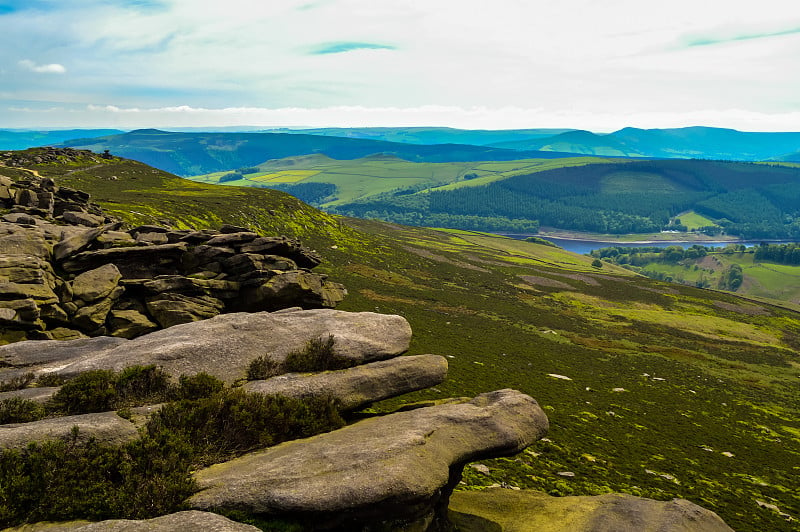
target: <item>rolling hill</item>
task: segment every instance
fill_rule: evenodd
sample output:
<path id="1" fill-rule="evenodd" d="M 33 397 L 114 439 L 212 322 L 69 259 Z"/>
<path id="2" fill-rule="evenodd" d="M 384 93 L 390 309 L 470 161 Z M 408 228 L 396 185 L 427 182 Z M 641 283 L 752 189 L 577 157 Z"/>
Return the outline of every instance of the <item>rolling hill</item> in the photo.
<path id="1" fill-rule="evenodd" d="M 223 172 L 191 177 L 200 182 L 283 189 L 331 212 L 365 218 L 376 218 L 407 224 L 495 231 L 534 232 L 537 224 L 568 230 L 606 234 L 647 233 L 659 232 L 681 213 L 693 210 L 711 222 L 706 227 L 693 227 L 696 231 L 717 234 L 721 231 L 746 238 L 798 238 L 800 234 L 800 169 L 791 165 L 693 160 L 637 160 L 590 157 L 442 163 L 414 163 L 384 156 L 341 161 L 315 156 L 270 161 L 238 173 Z"/>
<path id="2" fill-rule="evenodd" d="M 651 129 L 625 128 L 609 134 L 597 134 L 584 131 L 568 132 L 542 139 L 493 143 L 492 146 L 509 149 L 566 151 L 598 155 L 619 155 L 664 158 L 690 158 L 747 161 L 759 161 L 777 158 L 800 149 L 800 133 L 746 132 L 728 129 L 705 127 L 688 127 L 671 129 Z"/>
<path id="3" fill-rule="evenodd" d="M 300 238 L 325 258 L 319 269 L 347 286 L 350 294 L 338 308 L 405 315 L 415 332 L 411 353 L 435 353 L 449 357 L 449 379 L 437 388 L 409 396 L 405 400 L 434 400 L 509 387 L 536 396 L 551 420 L 550 435 L 519 456 L 483 462 L 489 473 L 467 468 L 460 490 L 497 484 L 543 490 L 555 495 L 596 494 L 618 491 L 664 500 L 682 496 L 716 512 L 737 531 L 792 530 L 800 514 L 796 477 L 800 469 L 800 403 L 796 392 L 800 369 L 800 314 L 789 309 L 728 294 L 654 281 L 610 265 L 592 266 L 591 259 L 551 247 L 471 231 L 435 230 L 330 216 L 276 190 L 224 187 L 188 181 L 136 162 L 116 158 L 102 162 L 31 166 L 42 175 L 53 177 L 58 184 L 88 190 L 103 207 L 130 224 L 165 223 L 184 228 L 218 227 L 222 223 L 248 226 L 265 234 L 284 234 Z M 396 408 L 399 401 L 374 405 L 379 410 Z M 0 168 L 3 173 L 24 171 L 18 168 Z"/>
<path id="4" fill-rule="evenodd" d="M 553 158 L 561 154 L 538 152 L 519 152 L 497 148 L 455 144 L 433 145 L 415 145 L 363 139 L 301 134 L 275 133 L 177 133 L 148 129 L 104 137 L 64 142 L 62 146 L 101 152 L 108 149 L 114 154 L 137 160 L 175 174 L 184 176 L 202 174 L 252 166 L 268 160 L 308 154 L 323 154 L 338 159 L 353 159 L 374 154 L 389 154 L 409 161 L 437 162 L 492 160 L 508 160 L 528 157 Z"/>

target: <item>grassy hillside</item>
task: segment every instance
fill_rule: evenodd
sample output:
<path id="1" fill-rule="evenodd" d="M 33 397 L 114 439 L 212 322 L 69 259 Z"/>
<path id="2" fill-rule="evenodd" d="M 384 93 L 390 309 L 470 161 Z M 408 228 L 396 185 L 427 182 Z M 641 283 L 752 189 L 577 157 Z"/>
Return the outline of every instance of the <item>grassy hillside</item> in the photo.
<path id="1" fill-rule="evenodd" d="M 411 352 L 446 355 L 451 367 L 447 382 L 408 400 L 437 399 L 509 387 L 527 392 L 541 402 L 552 422 L 549 437 L 515 458 L 486 461 L 488 476 L 468 467 L 460 490 L 495 484 L 541 489 L 554 494 L 590 494 L 619 491 L 661 499 L 685 497 L 717 512 L 736 530 L 791 530 L 796 526 L 778 512 L 800 519 L 797 476 L 800 471 L 800 400 L 796 391 L 800 372 L 800 313 L 728 294 L 650 280 L 607 264 L 595 269 L 589 257 L 577 256 L 555 248 L 473 232 L 433 230 L 325 215 L 278 191 L 196 184 L 130 161 L 112 160 L 101 165 L 39 166 L 32 168 L 62 184 L 86 189 L 105 207 L 132 223 L 168 221 L 180 226 L 208 227 L 224 222 L 251 226 L 262 232 L 297 235 L 326 258 L 320 269 L 346 285 L 351 293 L 340 308 L 402 314 L 415 330 Z M 395 403 L 375 406 L 390 409 Z"/>
<path id="2" fill-rule="evenodd" d="M 323 197 L 313 203 L 324 208 L 334 207 L 376 195 L 398 193 L 403 196 L 410 190 L 454 190 L 458 188 L 481 186 L 516 175 L 552 169 L 605 162 L 605 159 L 584 157 L 503 161 L 454 162 L 440 163 L 416 163 L 390 156 L 379 155 L 350 160 L 336 160 L 320 154 L 272 160 L 238 171 L 235 180 L 231 170 L 189 177 L 192 181 L 239 186 L 280 188 L 293 193 L 291 186 L 312 183 L 324 183 L 336 186 L 332 197 Z"/>
<path id="3" fill-rule="evenodd" d="M 744 296 L 756 298 L 763 298 L 788 302 L 800 309 L 800 266 L 775 263 L 767 260 L 758 260 L 752 248 L 744 252 L 721 248 L 702 257 L 684 259 L 677 262 L 664 262 L 660 253 L 640 253 L 636 271 L 655 278 L 668 278 L 674 282 L 719 289 L 731 290 L 725 280 L 732 266 L 741 268 L 741 284 L 735 287 L 735 292 Z M 598 255 L 603 250 L 597 250 Z"/>
<path id="4" fill-rule="evenodd" d="M 202 133 L 198 132 L 178 133 L 149 129 L 129 132 L 124 134 L 65 142 L 64 146 L 101 152 L 109 149 L 113 154 L 140 161 L 166 171 L 185 176 L 203 174 L 256 165 L 270 159 L 321 153 L 337 159 L 353 159 L 380 153 L 392 155 L 408 160 L 430 162 L 493 160 L 507 160 L 537 156 L 544 158 L 559 155 L 535 152 L 520 152 L 488 147 L 455 144 L 435 145 L 416 145 L 365 139 L 333 137 L 316 135 L 277 133 Z"/>
<path id="5" fill-rule="evenodd" d="M 359 217 L 374 217 L 404 223 L 430 224 L 439 216 L 475 216 L 536 221 L 550 227 L 587 232 L 620 234 L 656 232 L 669 226 L 671 218 L 691 210 L 711 221 L 706 231 L 715 235 L 721 226 L 726 233 L 751 238 L 795 238 L 800 236 L 800 169 L 787 166 L 693 160 L 667 160 L 651 161 L 571 159 L 549 160 L 544 164 L 488 176 L 477 174 L 477 178 L 432 188 L 400 190 L 335 205 L 336 212 Z"/>
<path id="6" fill-rule="evenodd" d="M 717 236 L 725 233 L 746 238 L 800 238 L 800 169 L 790 163 L 760 164 L 694 160 L 639 161 L 628 159 L 589 157 L 441 163 L 414 163 L 383 154 L 354 160 L 336 160 L 320 154 L 274 160 L 247 168 L 196 176 L 190 179 L 207 183 L 276 188 L 288 192 L 331 212 L 357 217 L 382 219 L 412 225 L 434 225 L 467 229 L 532 233 L 539 224 L 558 229 L 603 234 L 652 233 L 674 228 Z"/>

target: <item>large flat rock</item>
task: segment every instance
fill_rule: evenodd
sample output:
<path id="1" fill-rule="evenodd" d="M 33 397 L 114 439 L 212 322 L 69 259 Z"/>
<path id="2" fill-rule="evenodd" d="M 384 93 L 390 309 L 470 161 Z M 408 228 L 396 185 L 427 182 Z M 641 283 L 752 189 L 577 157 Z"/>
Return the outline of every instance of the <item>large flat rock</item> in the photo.
<path id="1" fill-rule="evenodd" d="M 686 500 L 657 501 L 624 494 L 607 494 L 599 496 L 579 496 L 553 497 L 538 491 L 499 489 L 480 491 L 455 492 L 450 499 L 450 518 L 461 532 L 703 532 L 733 532 L 715 513 Z"/>
<path id="2" fill-rule="evenodd" d="M 58 369 L 79 359 L 90 357 L 96 357 L 126 342 L 124 338 L 98 337 L 66 341 L 50 340 L 31 340 L 0 346 L 0 366 L 7 366 L 19 368 L 34 368 L 45 371 Z M 2 380 L 3 374 L 0 369 L 0 380 Z"/>
<path id="3" fill-rule="evenodd" d="M 243 386 L 249 391 L 270 394 L 276 394 L 298 398 L 326 395 L 333 397 L 341 411 L 353 411 L 374 402 L 434 386 L 443 382 L 447 375 L 448 365 L 445 358 L 437 355 L 399 356 L 388 360 L 375 362 L 348 369 L 311 374 L 285 374 L 265 380 L 249 382 Z"/>
<path id="4" fill-rule="evenodd" d="M 132 422 L 122 418 L 114 412 L 105 412 L 53 418 L 26 423 L 0 425 L 0 449 L 13 448 L 25 448 L 30 442 L 39 442 L 52 439 L 63 439 L 69 437 L 74 427 L 78 427 L 78 441 L 85 441 L 92 437 L 101 442 L 113 444 L 121 444 L 132 440 L 138 437 L 137 426 Z"/>
<path id="5" fill-rule="evenodd" d="M 8 532 L 171 532 L 256 532 L 260 530 L 253 526 L 232 521 L 216 513 L 193 511 L 180 512 L 145 520 L 109 520 L 97 522 L 78 521 L 62 523 L 41 523 L 26 525 L 15 528 L 8 529 Z"/>
<path id="6" fill-rule="evenodd" d="M 91 369 L 111 369 L 120 370 L 128 366 L 155 364 L 174 376 L 190 375 L 205 371 L 229 383 L 245 378 L 248 364 L 257 357 L 267 354 L 282 362 L 288 352 L 304 348 L 308 340 L 332 335 L 336 338 L 335 350 L 338 355 L 362 363 L 389 358 L 400 354 L 408 349 L 412 330 L 404 317 L 365 312 L 355 313 L 325 309 L 311 310 L 224 314 L 202 321 L 177 325 L 127 341 L 118 347 L 81 360 L 59 369 L 61 375 L 74 375 Z"/>
<path id="7" fill-rule="evenodd" d="M 199 509 L 240 509 L 252 514 L 311 516 L 310 529 L 330 529 L 374 523 L 431 521 L 438 506 L 445 504 L 452 485 L 457 483 L 463 464 L 473 460 L 516 453 L 543 436 L 548 428 L 547 418 L 535 400 L 515 390 L 501 390 L 480 395 L 467 403 L 441 405 L 367 419 L 333 432 L 286 443 L 199 471 L 196 476 L 201 491 L 187 500 L 190 506 Z"/>

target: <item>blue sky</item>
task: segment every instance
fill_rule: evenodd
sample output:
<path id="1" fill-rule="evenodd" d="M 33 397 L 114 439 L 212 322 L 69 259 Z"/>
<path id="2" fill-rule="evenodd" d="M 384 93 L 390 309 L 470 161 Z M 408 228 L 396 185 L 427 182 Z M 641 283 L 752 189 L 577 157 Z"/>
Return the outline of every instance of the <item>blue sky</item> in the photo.
<path id="1" fill-rule="evenodd" d="M 800 3 L 795 0 L 603 0 L 197 0 L 0 0 L 0 127 L 171 127 L 248 125 L 265 126 L 381 126 L 438 125 L 472 128 L 567 127 L 609 131 L 626 126 L 661 127 L 708 125 L 755 131 L 800 130 Z"/>

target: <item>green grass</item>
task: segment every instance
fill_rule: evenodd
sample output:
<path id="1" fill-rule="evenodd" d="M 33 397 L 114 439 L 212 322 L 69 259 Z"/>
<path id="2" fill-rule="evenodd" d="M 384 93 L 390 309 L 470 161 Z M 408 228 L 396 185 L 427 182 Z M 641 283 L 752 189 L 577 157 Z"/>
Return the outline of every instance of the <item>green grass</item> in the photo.
<path id="1" fill-rule="evenodd" d="M 714 221 L 693 211 L 687 211 L 689 212 L 682 213 L 677 216 L 680 220 L 682 224 L 686 226 L 688 230 L 698 229 L 699 227 L 710 226 L 719 226 Z"/>
<path id="2" fill-rule="evenodd" d="M 360 159 L 339 161 L 323 157 L 294 157 L 265 163 L 259 166 L 262 172 L 246 175 L 244 179 L 226 182 L 225 185 L 250 187 L 273 183 L 292 183 L 305 182 L 330 183 L 337 186 L 337 199 L 323 205 L 325 207 L 345 204 L 356 200 L 402 188 L 417 186 L 438 190 L 449 190 L 462 187 L 479 186 L 515 175 L 547 170 L 556 168 L 606 162 L 606 159 L 595 157 L 574 157 L 559 159 L 533 159 L 514 161 L 455 162 L 445 163 L 416 163 L 394 158 L 368 157 Z M 216 183 L 228 171 L 189 177 L 191 180 L 203 183 Z M 465 179 L 464 175 L 475 174 L 477 178 Z M 291 176 L 284 180 L 280 176 Z"/>
<path id="3" fill-rule="evenodd" d="M 728 254 L 719 252 L 710 254 L 705 258 L 697 260 L 685 260 L 678 264 L 652 262 L 643 267 L 643 272 L 668 274 L 677 282 L 695 284 L 702 279 L 708 280 L 711 288 L 717 287 L 722 272 L 735 263 L 742 267 L 744 281 L 736 293 L 745 296 L 763 298 L 796 304 L 800 303 L 800 266 L 783 265 L 760 261 L 754 261 L 754 253 L 742 252 Z"/>
<path id="4" fill-rule="evenodd" d="M 181 180 L 138 164 L 115 161 L 102 168 L 66 175 L 62 168 L 36 167 L 55 176 L 58 183 L 85 189 L 104 205 L 134 224 L 170 219 L 183 226 L 213 227 L 225 222 L 251 226 L 265 233 L 298 236 L 326 259 L 317 270 L 346 285 L 350 293 L 339 309 L 400 314 L 408 320 L 414 332 L 410 353 L 433 353 L 449 357 L 448 380 L 434 388 L 375 406 L 390 410 L 405 401 L 465 396 L 510 386 L 538 399 L 552 423 L 548 438 L 517 457 L 487 461 L 489 476 L 467 469 L 461 489 L 475 489 L 496 483 L 543 490 L 555 494 L 591 494 L 616 491 L 660 499 L 687 498 L 720 514 L 737 531 L 790 530 L 794 525 L 773 511 L 757 507 L 756 499 L 772 504 L 800 519 L 800 495 L 796 488 L 800 465 L 800 405 L 796 387 L 800 374 L 800 314 L 776 305 L 620 273 L 606 265 L 597 272 L 588 259 L 548 247 L 462 231 L 435 231 L 364 220 L 341 219 L 322 214 L 277 191 L 212 186 Z M 569 376 L 572 382 L 550 378 L 549 372 Z M 575 471 L 573 479 L 557 475 L 561 471 Z"/>

